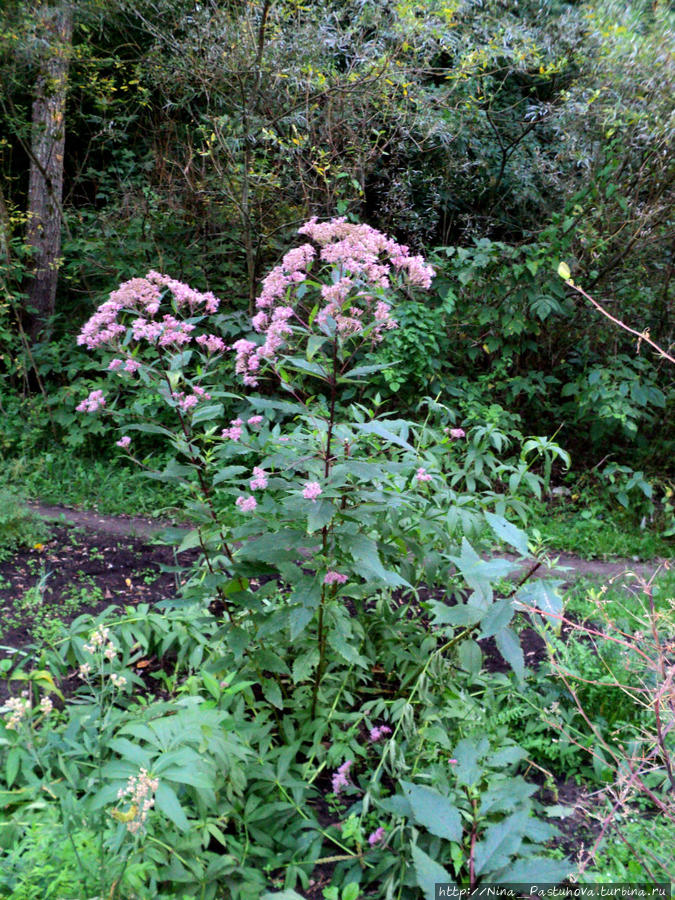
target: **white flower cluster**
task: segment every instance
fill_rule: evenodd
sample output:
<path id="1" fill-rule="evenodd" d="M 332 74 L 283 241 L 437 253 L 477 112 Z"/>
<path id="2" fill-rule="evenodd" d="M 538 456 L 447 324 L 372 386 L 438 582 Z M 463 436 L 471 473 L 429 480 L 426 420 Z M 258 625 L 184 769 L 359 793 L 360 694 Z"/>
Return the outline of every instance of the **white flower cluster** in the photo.
<path id="1" fill-rule="evenodd" d="M 118 799 L 125 800 L 131 804 L 129 812 L 133 814 L 132 818 L 127 821 L 127 815 L 124 816 L 127 829 L 131 834 L 136 834 L 144 824 L 150 810 L 154 805 L 154 793 L 158 790 L 159 781 L 150 777 L 146 769 L 142 768 L 137 776 L 131 776 L 128 780 L 126 787 L 120 789 L 118 793 Z"/>

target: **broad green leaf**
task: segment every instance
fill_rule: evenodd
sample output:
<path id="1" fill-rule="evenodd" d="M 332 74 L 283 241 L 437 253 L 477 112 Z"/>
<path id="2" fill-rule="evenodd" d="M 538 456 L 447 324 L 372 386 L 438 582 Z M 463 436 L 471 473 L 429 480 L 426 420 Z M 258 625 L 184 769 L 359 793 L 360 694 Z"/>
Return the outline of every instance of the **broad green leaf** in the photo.
<path id="1" fill-rule="evenodd" d="M 487 522 L 499 539 L 513 547 L 523 556 L 529 556 L 527 534 L 503 517 L 486 511 L 484 515 Z"/>
<path id="2" fill-rule="evenodd" d="M 462 837 L 462 826 L 459 812 L 447 797 L 430 788 L 401 780 L 400 785 L 411 806 L 416 823 L 423 826 L 434 835 L 455 842 L 460 842 Z"/>
<path id="3" fill-rule="evenodd" d="M 317 666 L 319 661 L 319 655 L 318 650 L 311 650 L 301 654 L 295 659 L 292 669 L 292 674 L 293 682 L 297 684 L 308 679 L 311 674 Z"/>
<path id="4" fill-rule="evenodd" d="M 395 444 L 413 452 L 415 452 L 413 447 L 409 443 L 377 421 L 374 421 L 366 423 L 354 425 L 355 429 L 367 434 L 373 434 L 391 443 Z"/>
<path id="5" fill-rule="evenodd" d="M 467 603 L 459 603 L 454 606 L 450 606 L 438 601 L 432 601 L 429 606 L 433 613 L 434 617 L 432 624 L 436 625 L 467 626 L 475 624 L 480 621 L 485 614 L 485 610 Z"/>
<path id="6" fill-rule="evenodd" d="M 325 499 L 311 502 L 308 518 L 307 533 L 311 534 L 329 524 L 337 510 L 334 504 L 330 501 Z"/>
<path id="7" fill-rule="evenodd" d="M 457 783 L 469 786 L 473 785 L 482 774 L 483 768 L 480 763 L 489 750 L 489 742 L 484 738 L 479 741 L 471 739 L 463 739 L 459 741 L 453 752 L 453 756 L 458 762 L 452 767 Z"/>
<path id="8" fill-rule="evenodd" d="M 155 796 L 155 805 L 158 810 L 165 815 L 182 831 L 187 831 L 189 828 L 189 822 L 174 790 L 165 782 L 160 781 Z"/>
<path id="9" fill-rule="evenodd" d="M 463 537 L 460 556 L 450 556 L 450 558 L 471 588 L 489 598 L 492 598 L 492 585 L 498 580 L 506 576 L 519 567 L 517 564 L 507 560 L 497 559 L 486 561 L 481 559 L 467 540 Z"/>
<path id="10" fill-rule="evenodd" d="M 523 652 L 516 634 L 508 626 L 501 631 L 495 634 L 495 640 L 500 653 L 507 663 L 511 666 L 519 681 L 522 681 L 524 677 L 524 659 Z"/>
<path id="11" fill-rule="evenodd" d="M 485 638 L 490 637 L 503 630 L 509 623 L 514 616 L 513 600 L 509 597 L 505 597 L 493 603 L 490 608 L 481 621 L 481 638 Z"/>
<path id="12" fill-rule="evenodd" d="M 498 873 L 498 880 L 502 883 L 542 883 L 559 884 L 571 873 L 575 870 L 575 866 L 566 860 L 556 860 L 540 856 L 515 861 Z"/>
<path id="13" fill-rule="evenodd" d="M 219 421 L 222 419 L 224 412 L 223 404 L 219 403 L 206 406 L 199 406 L 194 413 L 191 420 L 193 425 L 203 422 L 210 421 Z"/>
<path id="14" fill-rule="evenodd" d="M 122 737 L 118 737 L 108 741 L 107 746 L 118 753 L 123 759 L 128 760 L 145 769 L 150 770 L 152 766 L 152 755 L 136 743 Z"/>
<path id="15" fill-rule="evenodd" d="M 561 278 L 567 281 L 571 278 L 571 272 L 568 264 L 563 261 L 559 263 L 558 269 L 558 273 Z"/>
<path id="16" fill-rule="evenodd" d="M 303 896 L 299 894 L 294 890 L 291 889 L 287 889 L 279 892 L 267 892 L 261 896 L 260 900 L 304 900 Z"/>
<path id="17" fill-rule="evenodd" d="M 517 853 L 523 840 L 525 825 L 530 811 L 519 811 L 499 822 L 489 825 L 482 840 L 477 843 L 475 849 L 475 871 L 477 875 L 487 872 L 491 872 L 506 865 L 511 857 Z"/>
<path id="18" fill-rule="evenodd" d="M 266 678 L 261 678 L 261 688 L 264 698 L 278 709 L 283 709 L 284 704 L 280 688 L 276 681 Z"/>
<path id="19" fill-rule="evenodd" d="M 475 675 L 479 673 L 482 665 L 482 653 L 480 648 L 474 640 L 469 639 L 462 642 L 459 647 L 458 654 L 459 661 L 462 668 L 471 675 Z"/>
<path id="20" fill-rule="evenodd" d="M 537 579 L 522 586 L 517 592 L 516 599 L 530 606 L 534 606 L 544 613 L 554 617 L 561 616 L 563 609 L 563 602 L 560 590 L 564 583 L 562 580 L 553 580 Z M 551 624 L 562 624 L 553 618 Z"/>
<path id="21" fill-rule="evenodd" d="M 368 668 L 368 661 L 358 653 L 357 649 L 351 644 L 347 640 L 343 634 L 334 628 L 329 633 L 328 638 L 328 642 L 348 663 L 357 665 L 364 669 Z"/>
<path id="22" fill-rule="evenodd" d="M 6 759 L 5 772 L 7 787 L 10 788 L 14 782 L 19 770 L 21 759 L 21 752 L 20 748 L 15 746 L 9 752 Z"/>
<path id="23" fill-rule="evenodd" d="M 294 642 L 312 620 L 316 611 L 312 608 L 301 606 L 296 606 L 291 609 L 289 617 L 290 625 L 290 640 Z"/>
<path id="24" fill-rule="evenodd" d="M 436 883 L 455 885 L 455 882 L 443 866 L 433 860 L 423 851 L 417 845 L 413 845 L 411 849 L 413 863 L 417 880 L 417 884 L 422 890 L 425 900 L 436 900 Z"/>

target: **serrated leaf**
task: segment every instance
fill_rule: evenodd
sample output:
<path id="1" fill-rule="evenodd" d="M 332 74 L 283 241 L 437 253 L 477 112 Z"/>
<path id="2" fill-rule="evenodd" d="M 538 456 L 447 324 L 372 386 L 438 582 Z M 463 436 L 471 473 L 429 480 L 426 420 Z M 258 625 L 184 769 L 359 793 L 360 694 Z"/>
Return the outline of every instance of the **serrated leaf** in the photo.
<path id="1" fill-rule="evenodd" d="M 358 653 L 357 649 L 347 641 L 343 634 L 334 629 L 328 634 L 328 642 L 348 663 L 353 664 L 365 669 L 368 668 L 368 661 Z"/>
<path id="2" fill-rule="evenodd" d="M 283 709 L 283 700 L 280 688 L 276 681 L 266 678 L 261 678 L 261 690 L 266 700 L 278 709 Z"/>
<path id="3" fill-rule="evenodd" d="M 459 812 L 447 797 L 430 788 L 401 780 L 400 784 L 404 794 L 410 803 L 416 823 L 423 826 L 431 833 L 439 837 L 456 842 L 460 842 L 462 837 L 462 826 Z"/>
<path id="4" fill-rule="evenodd" d="M 8 753 L 5 766 L 5 774 L 7 786 L 10 789 L 15 780 L 18 773 L 21 760 L 21 751 L 19 747 L 13 747 Z"/>
<path id="5" fill-rule="evenodd" d="M 508 626 L 501 631 L 495 634 L 495 642 L 500 653 L 507 663 L 510 665 L 519 681 L 522 681 L 524 677 L 524 659 L 523 652 L 516 634 Z"/>
<path id="6" fill-rule="evenodd" d="M 219 403 L 206 406 L 202 406 L 198 407 L 192 416 L 192 425 L 207 421 L 218 421 L 223 418 L 224 410 L 223 404 Z"/>
<path id="7" fill-rule="evenodd" d="M 469 639 L 462 642 L 459 647 L 458 655 L 460 666 L 471 675 L 475 675 L 479 673 L 482 665 L 482 653 L 480 648 L 474 640 Z"/>
<path id="8" fill-rule="evenodd" d="M 544 857 L 532 857 L 528 859 L 517 860 L 500 872 L 498 879 L 500 883 L 540 883 L 558 884 L 566 878 L 575 869 L 574 865 L 565 860 L 556 860 Z"/>
<path id="9" fill-rule="evenodd" d="M 319 654 L 317 649 L 303 653 L 295 659 L 292 668 L 292 677 L 295 684 L 301 683 L 309 678 L 311 674 L 318 665 L 319 661 Z"/>
<path id="10" fill-rule="evenodd" d="M 525 826 L 529 813 L 525 811 L 519 811 L 497 823 L 489 825 L 482 840 L 475 845 L 475 871 L 477 875 L 487 872 L 492 872 L 506 865 L 511 857 L 517 853 L 523 840 Z"/>
<path id="11" fill-rule="evenodd" d="M 311 534 L 329 524 L 337 510 L 334 504 L 330 500 L 322 500 L 314 501 L 311 505 L 308 515 L 307 533 Z"/>
<path id="12" fill-rule="evenodd" d="M 481 638 L 488 638 L 503 630 L 509 623 L 513 617 L 514 611 L 512 598 L 506 597 L 494 602 L 481 621 Z"/>
<path id="13" fill-rule="evenodd" d="M 484 515 L 487 522 L 498 538 L 513 547 L 523 556 L 528 556 L 528 541 L 526 533 L 503 517 L 486 511 Z"/>
<path id="14" fill-rule="evenodd" d="M 413 864 L 418 885 L 422 890 L 425 900 L 436 900 L 436 883 L 455 885 L 454 881 L 444 867 L 433 860 L 423 851 L 417 845 L 413 845 L 411 849 Z"/>
<path id="15" fill-rule="evenodd" d="M 187 831 L 189 828 L 189 822 L 174 790 L 165 782 L 160 781 L 155 796 L 155 807 L 168 818 L 182 831 Z"/>
<path id="16" fill-rule="evenodd" d="M 472 786 L 482 774 L 483 768 L 479 763 L 489 750 L 489 742 L 485 739 L 478 741 L 470 739 L 463 739 L 458 742 L 453 752 L 453 756 L 458 762 L 452 767 L 457 783 Z"/>
<path id="17" fill-rule="evenodd" d="M 516 599 L 528 605 L 540 609 L 542 613 L 557 617 L 561 615 L 563 610 L 563 601 L 560 590 L 564 582 L 560 580 L 553 580 L 538 579 L 522 586 L 517 592 Z M 554 621 L 553 624 L 562 624 Z"/>
<path id="18" fill-rule="evenodd" d="M 312 620 L 314 616 L 314 609 L 308 607 L 296 606 L 291 609 L 289 617 L 290 625 L 290 640 L 294 642 Z"/>

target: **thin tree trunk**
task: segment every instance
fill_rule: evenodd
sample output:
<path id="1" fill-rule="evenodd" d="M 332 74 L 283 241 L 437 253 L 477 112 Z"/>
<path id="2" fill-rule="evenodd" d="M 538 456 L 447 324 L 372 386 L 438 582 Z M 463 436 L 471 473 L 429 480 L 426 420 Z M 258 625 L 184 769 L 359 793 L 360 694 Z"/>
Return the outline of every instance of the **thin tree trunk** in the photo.
<path id="1" fill-rule="evenodd" d="M 27 304 L 32 339 L 49 337 L 50 320 L 54 313 L 61 247 L 62 202 L 65 136 L 65 111 L 69 62 L 72 42 L 72 9 L 65 3 L 58 6 L 41 5 L 37 11 L 38 23 L 38 37 L 43 48 L 38 61 L 39 68 L 32 111 L 32 134 L 28 202 L 27 242 L 33 248 L 32 271 L 27 288 L 28 295 Z"/>

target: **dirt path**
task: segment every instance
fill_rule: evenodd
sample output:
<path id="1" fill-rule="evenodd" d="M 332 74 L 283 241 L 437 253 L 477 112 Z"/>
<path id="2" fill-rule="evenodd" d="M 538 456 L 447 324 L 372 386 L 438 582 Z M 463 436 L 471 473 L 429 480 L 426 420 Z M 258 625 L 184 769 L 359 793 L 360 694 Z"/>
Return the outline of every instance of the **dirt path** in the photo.
<path id="1" fill-rule="evenodd" d="M 97 512 L 30 502 L 29 506 L 42 517 L 49 520 L 69 524 L 92 531 L 113 536 L 151 539 L 167 528 L 182 528 L 174 523 L 145 517 L 104 515 Z M 601 578 L 608 581 L 633 576 L 649 580 L 657 570 L 671 568 L 675 565 L 672 560 L 657 559 L 646 562 L 637 562 L 630 559 L 619 559 L 611 561 L 587 560 L 572 554 L 549 552 L 550 559 L 557 559 L 556 575 L 568 583 L 579 577 Z M 535 577 L 551 576 L 551 570 L 543 566 L 535 573 Z M 515 556 L 507 553 L 497 555 L 516 560 Z"/>
<path id="2" fill-rule="evenodd" d="M 174 523 L 157 519 L 141 517 L 120 515 L 116 516 L 105 515 L 95 511 L 83 510 L 60 506 L 45 505 L 38 502 L 28 501 L 26 505 L 44 519 L 58 523 L 62 523 L 113 536 L 147 538 L 152 538 L 166 528 L 177 528 Z"/>

